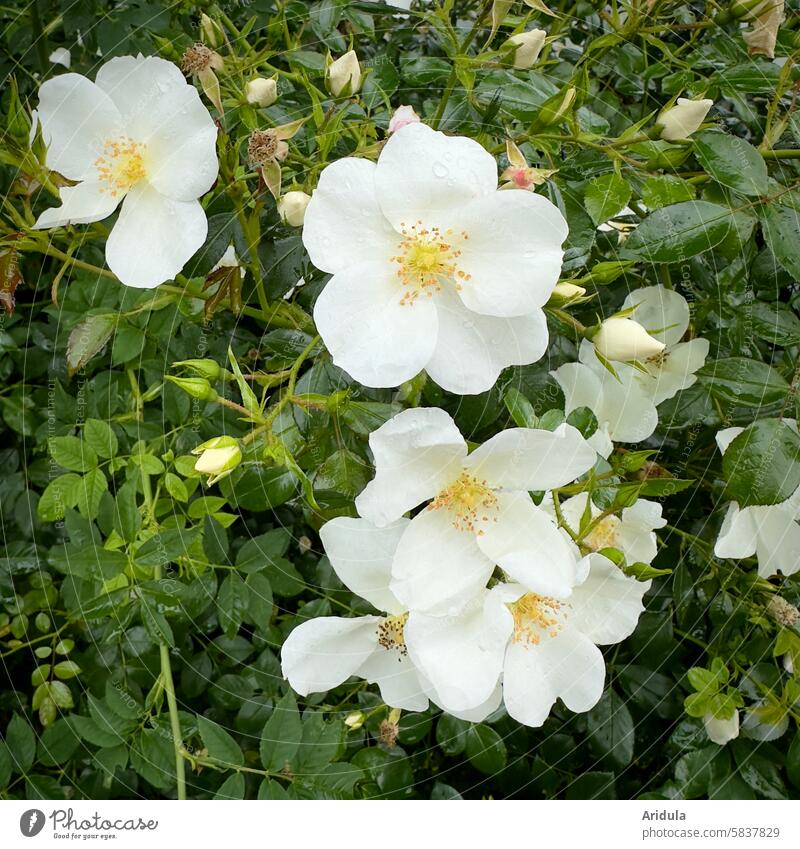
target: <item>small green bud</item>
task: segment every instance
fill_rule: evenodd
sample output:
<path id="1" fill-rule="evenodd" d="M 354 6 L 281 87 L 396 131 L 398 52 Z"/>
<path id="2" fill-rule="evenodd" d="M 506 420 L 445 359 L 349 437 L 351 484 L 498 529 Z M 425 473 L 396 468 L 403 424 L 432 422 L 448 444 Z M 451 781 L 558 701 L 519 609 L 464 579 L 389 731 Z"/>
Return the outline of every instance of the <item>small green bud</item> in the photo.
<path id="1" fill-rule="evenodd" d="M 170 381 L 192 397 L 200 400 L 213 401 L 217 399 L 218 395 L 205 378 L 180 378 L 167 375 L 166 380 Z"/>

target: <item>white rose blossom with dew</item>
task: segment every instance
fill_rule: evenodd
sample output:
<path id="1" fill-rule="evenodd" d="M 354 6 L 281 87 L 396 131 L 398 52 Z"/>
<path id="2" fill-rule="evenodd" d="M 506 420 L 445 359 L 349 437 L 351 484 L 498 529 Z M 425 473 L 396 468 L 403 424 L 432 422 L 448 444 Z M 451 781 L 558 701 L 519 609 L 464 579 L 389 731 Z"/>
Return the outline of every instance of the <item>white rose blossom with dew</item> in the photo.
<path id="1" fill-rule="evenodd" d="M 757 555 L 759 576 L 766 579 L 774 576 L 779 572 L 788 577 L 800 569 L 800 487 L 787 500 L 773 505 L 753 505 L 741 508 L 735 500 L 729 504 L 714 550 L 716 556 L 721 558 L 740 559 Z M 723 455 L 731 443 L 745 428 L 732 427 L 719 431 L 716 435 L 716 442 Z M 798 427 L 794 420 L 784 419 L 795 431 Z"/>
<path id="2" fill-rule="evenodd" d="M 605 677 L 605 661 L 597 646 L 617 643 L 632 634 L 644 609 L 642 598 L 651 585 L 626 576 L 609 560 L 600 554 L 590 554 L 584 559 L 587 568 L 567 598 L 556 598 L 534 593 L 517 583 L 497 583 L 480 603 L 479 621 L 466 624 L 466 617 L 452 618 L 417 615 L 406 629 L 409 652 L 422 673 L 439 693 L 459 693 L 466 702 L 479 702 L 488 692 L 494 674 L 485 670 L 482 677 L 471 675 L 476 648 L 475 633 L 479 634 L 480 664 L 482 670 L 494 669 L 502 681 L 503 699 L 509 716 L 530 727 L 541 727 L 559 697 L 571 711 L 586 712 L 596 705 L 602 695 Z"/>
<path id="3" fill-rule="evenodd" d="M 99 69 L 94 82 L 74 72 L 60 75 L 42 83 L 37 114 L 47 151 L 46 166 L 78 184 L 59 189 L 62 205 L 42 212 L 34 227 L 40 229 L 92 223 L 109 217 L 121 203 L 120 214 L 106 242 L 107 265 L 124 285 L 147 289 L 174 278 L 193 254 L 204 244 L 208 228 L 206 215 L 198 199 L 210 189 L 217 177 L 216 126 L 194 87 L 189 85 L 177 66 L 161 58 L 138 56 L 112 58 Z"/>
<path id="4" fill-rule="evenodd" d="M 407 636 L 417 614 L 409 611 L 395 596 L 390 587 L 392 562 L 399 540 L 409 524 L 409 519 L 402 519 L 378 529 L 366 520 L 340 517 L 327 522 L 321 529 L 320 535 L 328 557 L 338 577 L 351 591 L 365 599 L 385 615 L 368 615 L 351 618 L 328 616 L 314 618 L 300 624 L 290 633 L 282 648 L 282 670 L 293 689 L 301 695 L 331 690 L 355 675 L 379 686 L 383 700 L 388 706 L 414 711 L 426 710 L 430 699 L 452 714 L 469 721 L 481 721 L 500 705 L 499 671 L 482 656 L 480 634 L 474 626 L 481 624 L 471 612 L 457 622 L 470 635 L 471 647 L 464 648 L 474 663 L 464 675 L 478 682 L 479 700 L 472 702 L 460 691 L 452 690 L 440 695 L 417 667 L 409 648 Z"/>
<path id="5" fill-rule="evenodd" d="M 563 216 L 549 200 L 534 193 L 499 191 L 496 159 L 470 138 L 446 136 L 421 123 L 411 123 L 392 133 L 376 162 L 349 157 L 325 167 L 306 211 L 302 240 L 315 267 L 332 275 L 316 302 L 313 315 L 319 332 L 335 363 L 360 383 L 372 387 L 392 387 L 409 380 L 424 369 L 443 389 L 459 394 L 475 394 L 490 389 L 506 366 L 533 363 L 543 356 L 549 339 L 543 308 L 558 280 L 568 228 Z"/>
<path id="6" fill-rule="evenodd" d="M 637 443 L 653 435 L 658 422 L 658 414 L 652 398 L 634 377 L 635 368 L 623 363 L 614 363 L 615 375 L 601 364 L 595 355 L 592 343 L 583 339 L 579 352 L 580 362 L 565 364 L 550 373 L 564 392 L 566 415 L 580 407 L 587 407 L 594 413 L 598 423 L 597 429 L 588 440 L 600 456 L 607 458 L 613 450 L 613 442 Z"/>
<path id="7" fill-rule="evenodd" d="M 534 504 L 528 491 L 544 491 L 570 483 L 595 465 L 596 452 L 573 426 L 563 424 L 554 431 L 520 428 L 504 430 L 469 454 L 467 444 L 450 416 L 439 408 L 421 408 L 402 411 L 369 435 L 377 473 L 355 501 L 359 514 L 378 527 L 388 526 L 412 509 L 425 505 L 411 520 L 398 542 L 392 565 L 392 592 L 407 608 L 437 615 L 458 615 L 486 585 L 496 565 L 531 590 L 559 597 L 568 595 L 580 572 L 575 547 L 545 511 Z"/>
<path id="8" fill-rule="evenodd" d="M 629 507 L 623 508 L 619 515 L 612 514 L 599 518 L 603 511 L 593 503 L 590 507 L 591 529 L 581 538 L 581 543 L 593 551 L 598 551 L 605 548 L 615 548 L 623 554 L 629 564 L 640 562 L 650 565 L 658 550 L 655 530 L 662 528 L 667 524 L 662 515 L 662 505 L 646 499 L 638 499 Z M 560 512 L 565 522 L 574 533 L 578 534 L 589 497 L 588 493 L 580 493 L 560 502 Z M 552 496 L 548 498 L 542 505 L 555 516 Z"/>

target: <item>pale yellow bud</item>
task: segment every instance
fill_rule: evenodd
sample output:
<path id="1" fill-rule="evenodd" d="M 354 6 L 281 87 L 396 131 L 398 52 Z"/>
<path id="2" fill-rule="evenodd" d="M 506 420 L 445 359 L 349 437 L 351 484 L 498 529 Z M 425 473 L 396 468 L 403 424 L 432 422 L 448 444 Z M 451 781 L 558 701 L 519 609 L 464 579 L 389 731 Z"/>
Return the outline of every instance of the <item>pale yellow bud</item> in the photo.
<path id="1" fill-rule="evenodd" d="M 361 87 L 362 75 L 358 59 L 355 51 L 351 50 L 331 63 L 327 68 L 326 80 L 329 91 L 335 96 L 348 96 L 357 93 Z"/>
<path id="2" fill-rule="evenodd" d="M 624 362 L 634 360 L 643 361 L 660 353 L 666 347 L 663 343 L 650 336 L 642 325 L 630 318 L 612 317 L 603 322 L 599 330 L 592 340 L 597 351 L 606 359 Z"/>
<path id="3" fill-rule="evenodd" d="M 263 108 L 272 105 L 277 99 L 277 83 L 275 79 L 257 78 L 248 82 L 246 86 L 246 99 L 249 104 L 256 105 Z"/>
<path id="4" fill-rule="evenodd" d="M 661 138 L 668 141 L 680 140 L 688 138 L 700 127 L 713 105 L 713 101 L 709 99 L 694 100 L 685 98 L 678 98 L 675 105 L 663 111 L 657 119 L 657 123 L 661 125 Z"/>
<path id="5" fill-rule="evenodd" d="M 277 204 L 278 212 L 282 220 L 287 224 L 294 227 L 299 227 L 303 225 L 306 209 L 311 199 L 307 192 L 299 191 L 289 191 L 281 197 Z"/>
<path id="6" fill-rule="evenodd" d="M 531 68 L 537 61 L 545 43 L 546 31 L 539 29 L 535 29 L 511 36 L 506 43 L 514 48 L 513 61 L 514 68 L 522 70 Z"/>
<path id="7" fill-rule="evenodd" d="M 221 436 L 210 439 L 193 449 L 192 453 L 198 456 L 195 466 L 195 471 L 201 474 L 206 474 L 211 476 L 209 483 L 213 483 L 233 470 L 240 464 L 242 457 L 241 449 L 237 439 L 227 436 Z"/>
<path id="8" fill-rule="evenodd" d="M 564 283 L 558 283 L 554 288 L 553 295 L 564 300 L 570 300 L 574 298 L 581 297 L 586 294 L 586 289 L 578 285 L 566 282 Z"/>

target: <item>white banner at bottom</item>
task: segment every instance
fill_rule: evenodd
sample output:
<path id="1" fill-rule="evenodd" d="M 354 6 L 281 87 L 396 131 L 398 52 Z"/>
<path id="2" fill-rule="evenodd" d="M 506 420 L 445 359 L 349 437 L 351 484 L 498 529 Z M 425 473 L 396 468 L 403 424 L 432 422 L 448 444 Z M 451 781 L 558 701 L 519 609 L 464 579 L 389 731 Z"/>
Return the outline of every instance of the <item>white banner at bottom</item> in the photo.
<path id="1" fill-rule="evenodd" d="M 30 847 L 91 841 L 120 847 L 161 846 L 230 847 L 254 840 L 261 846 L 291 846 L 347 849 L 379 843 L 381 849 L 408 848 L 410 844 L 474 847 L 501 847 L 512 842 L 523 847 L 588 845 L 595 849 L 626 849 L 633 846 L 658 847 L 793 847 L 800 847 L 800 802 L 689 801 L 685 802 L 569 801 L 377 801 L 355 802 L 329 801 L 242 802 L 230 801 L 143 801 L 0 802 L 0 847 Z"/>

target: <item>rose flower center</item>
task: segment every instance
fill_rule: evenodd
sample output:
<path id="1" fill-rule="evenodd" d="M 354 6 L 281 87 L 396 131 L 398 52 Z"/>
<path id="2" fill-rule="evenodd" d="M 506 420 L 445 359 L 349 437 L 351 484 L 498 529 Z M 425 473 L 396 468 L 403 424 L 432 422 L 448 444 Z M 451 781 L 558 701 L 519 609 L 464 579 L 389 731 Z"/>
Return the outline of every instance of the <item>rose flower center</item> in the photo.
<path id="1" fill-rule="evenodd" d="M 146 174 L 144 159 L 145 147 L 142 143 L 134 141 L 125 136 L 115 139 L 109 139 L 104 143 L 103 152 L 95 161 L 99 180 L 102 185 L 101 191 L 115 197 L 125 193 Z"/>
<path id="2" fill-rule="evenodd" d="M 443 232 L 437 227 L 426 228 L 420 221 L 410 226 L 401 224 L 401 239 L 397 255 L 391 257 L 390 261 L 399 265 L 396 273 L 405 290 L 400 304 L 412 304 L 423 292 L 429 296 L 442 288 L 443 281 L 453 281 L 458 289 L 463 281 L 469 280 L 471 276 L 459 268 L 458 262 L 461 252 L 454 244 L 456 237 L 465 240 L 469 238 L 467 233 L 463 232 L 457 236 L 451 229 Z"/>

